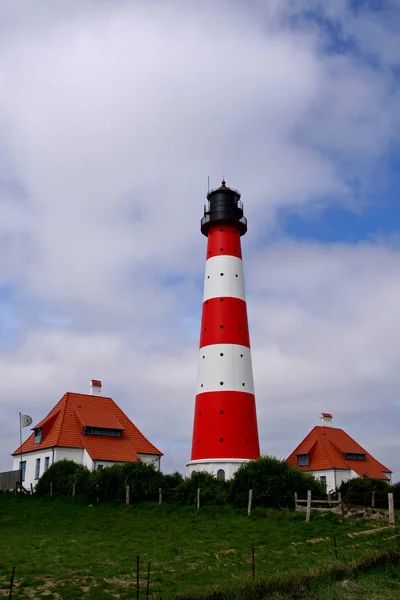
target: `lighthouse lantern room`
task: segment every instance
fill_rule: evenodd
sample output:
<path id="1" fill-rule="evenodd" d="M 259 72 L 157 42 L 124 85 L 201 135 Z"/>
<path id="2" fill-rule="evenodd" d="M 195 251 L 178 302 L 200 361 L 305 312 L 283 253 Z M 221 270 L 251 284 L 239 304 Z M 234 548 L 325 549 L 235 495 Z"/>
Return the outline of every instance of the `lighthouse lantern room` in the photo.
<path id="1" fill-rule="evenodd" d="M 201 221 L 201 231 L 208 239 L 205 273 L 198 368 L 191 461 L 187 465 L 188 476 L 194 471 L 207 471 L 222 479 L 229 479 L 243 462 L 260 457 L 250 345 L 241 248 L 241 237 L 247 232 L 247 220 L 244 216 L 243 205 L 238 191 L 228 188 L 223 180 L 221 187 L 208 193 L 208 206 L 204 208 L 204 215 Z"/>

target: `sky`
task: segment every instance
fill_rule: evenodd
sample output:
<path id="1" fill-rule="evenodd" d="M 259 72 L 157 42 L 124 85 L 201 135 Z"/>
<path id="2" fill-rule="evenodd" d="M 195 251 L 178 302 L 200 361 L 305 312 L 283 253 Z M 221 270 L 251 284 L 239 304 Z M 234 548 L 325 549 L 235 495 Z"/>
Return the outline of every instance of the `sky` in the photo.
<path id="1" fill-rule="evenodd" d="M 249 229 L 242 242 L 261 452 L 285 459 L 319 420 L 320 412 L 332 412 L 334 426 L 342 428 L 400 479 L 400 206 L 400 0 L 50 0 L 2 0 L 0 12 L 0 471 L 12 469 L 11 454 L 19 444 L 18 411 L 40 422 L 66 391 L 89 393 L 90 379 L 102 379 L 104 395 L 110 395 L 163 454 L 162 471 L 183 471 L 190 457 L 206 242 L 199 230 L 209 180 L 217 188 L 224 174 L 227 184 L 241 191 Z"/>

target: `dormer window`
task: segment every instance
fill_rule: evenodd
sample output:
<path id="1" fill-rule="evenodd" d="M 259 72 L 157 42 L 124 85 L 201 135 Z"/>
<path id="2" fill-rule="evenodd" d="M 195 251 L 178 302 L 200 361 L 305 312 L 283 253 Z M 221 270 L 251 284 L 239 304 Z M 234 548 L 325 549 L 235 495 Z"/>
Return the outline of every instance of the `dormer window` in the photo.
<path id="1" fill-rule="evenodd" d="M 346 453 L 345 451 L 344 456 L 343 454 L 345 460 L 365 460 L 365 457 L 366 455 L 362 453 Z"/>
<path id="2" fill-rule="evenodd" d="M 42 440 L 42 429 L 40 428 L 36 428 L 38 429 L 34 429 L 34 443 L 36 444 L 40 444 Z"/>
<path id="3" fill-rule="evenodd" d="M 298 466 L 309 466 L 309 455 L 307 454 L 299 454 L 298 457 Z"/>
<path id="4" fill-rule="evenodd" d="M 83 426 L 83 434 L 86 435 L 95 435 L 102 436 L 117 437 L 121 437 L 122 435 L 122 430 L 118 429 L 106 428 L 87 426 Z"/>

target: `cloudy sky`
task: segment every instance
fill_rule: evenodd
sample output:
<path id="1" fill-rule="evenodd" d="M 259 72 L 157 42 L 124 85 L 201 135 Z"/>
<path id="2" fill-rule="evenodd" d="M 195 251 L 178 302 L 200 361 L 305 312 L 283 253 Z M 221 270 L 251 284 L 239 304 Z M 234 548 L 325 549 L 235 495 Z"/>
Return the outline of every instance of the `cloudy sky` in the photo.
<path id="1" fill-rule="evenodd" d="M 335 425 L 347 431 L 400 479 L 400 174 L 400 1 L 394 0 L 2 0 L 0 10 L 0 471 L 12 468 L 10 455 L 19 442 L 18 410 L 40 421 L 66 391 L 88 392 L 90 378 L 102 379 L 104 394 L 112 396 L 150 440 L 164 452 L 163 471 L 183 470 L 190 454 L 206 240 L 198 229 L 210 175 L 212 188 L 218 186 L 224 172 L 227 183 L 241 191 L 249 226 L 243 250 L 261 445 L 262 452 L 286 458 L 315 424 L 321 411 L 333 412 Z"/>

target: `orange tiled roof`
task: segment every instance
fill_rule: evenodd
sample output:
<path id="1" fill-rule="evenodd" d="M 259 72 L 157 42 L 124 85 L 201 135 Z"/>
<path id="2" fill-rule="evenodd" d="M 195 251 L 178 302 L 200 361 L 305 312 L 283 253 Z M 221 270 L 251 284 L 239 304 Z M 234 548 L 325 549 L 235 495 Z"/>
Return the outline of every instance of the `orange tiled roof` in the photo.
<path id="1" fill-rule="evenodd" d="M 337 469 L 352 470 L 360 476 L 366 475 L 372 478 L 381 479 L 385 480 L 390 479 L 383 473 L 391 473 L 391 470 L 380 463 L 375 459 L 353 439 L 341 429 L 330 427 L 316 426 L 313 429 L 285 461 L 305 471 L 311 471 Z M 298 466 L 297 456 L 300 454 L 309 454 L 309 466 Z M 365 454 L 365 460 L 361 460 L 344 458 L 344 453 L 355 454 Z"/>
<path id="2" fill-rule="evenodd" d="M 44 419 L 37 424 L 33 429 L 42 428 L 42 440 L 40 444 L 34 444 L 34 433 L 12 454 L 16 455 L 22 452 L 28 452 L 44 448 L 59 447 L 85 448 L 92 459 L 108 460 L 126 462 L 139 460 L 137 453 L 163 455 L 153 444 L 152 445 L 117 405 L 112 398 L 95 395 L 82 394 L 67 392 Z M 122 437 L 83 435 L 83 426 L 89 426 L 122 430 Z"/>
<path id="3" fill-rule="evenodd" d="M 102 428 L 122 430 L 124 429 L 121 424 L 115 416 L 110 410 L 100 408 L 95 411 L 82 408 L 77 408 L 75 412 L 79 420 L 83 426 L 89 426 L 93 427 Z"/>

